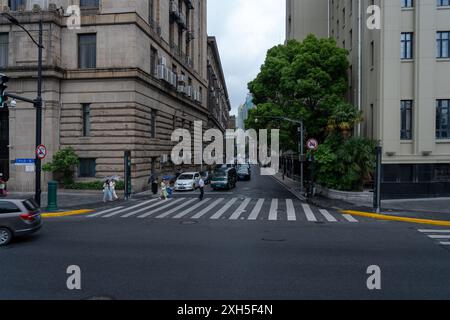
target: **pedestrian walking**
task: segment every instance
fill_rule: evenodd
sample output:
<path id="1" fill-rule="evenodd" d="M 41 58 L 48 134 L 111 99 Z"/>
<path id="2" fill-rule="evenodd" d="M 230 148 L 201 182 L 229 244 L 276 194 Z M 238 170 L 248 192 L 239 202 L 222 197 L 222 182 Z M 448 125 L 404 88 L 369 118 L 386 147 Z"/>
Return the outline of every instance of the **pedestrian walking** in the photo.
<path id="1" fill-rule="evenodd" d="M 168 196 L 167 187 L 166 181 L 164 180 L 162 180 L 161 185 L 161 192 L 160 199 L 163 200 L 167 200 Z"/>
<path id="2" fill-rule="evenodd" d="M 104 184 L 103 185 L 103 202 L 112 201 L 112 195 L 110 183 L 110 180 L 106 180 Z"/>
<path id="3" fill-rule="evenodd" d="M 200 201 L 203 201 L 204 195 L 204 191 L 205 183 L 202 177 L 200 177 L 200 179 L 198 183 L 200 191 L 200 195 L 199 197 Z"/>
<path id="4" fill-rule="evenodd" d="M 116 189 L 115 191 L 116 186 L 116 182 L 115 180 L 111 180 L 110 183 L 110 188 L 113 202 L 114 201 L 119 199 L 119 198 L 116 193 Z"/>

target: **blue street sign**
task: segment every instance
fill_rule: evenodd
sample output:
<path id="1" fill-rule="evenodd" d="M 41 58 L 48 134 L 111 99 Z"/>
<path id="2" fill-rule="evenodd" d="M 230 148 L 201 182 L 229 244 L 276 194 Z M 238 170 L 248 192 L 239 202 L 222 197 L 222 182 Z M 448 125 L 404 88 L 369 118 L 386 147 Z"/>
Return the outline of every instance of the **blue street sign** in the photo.
<path id="1" fill-rule="evenodd" d="M 35 159 L 16 159 L 15 161 L 15 165 L 25 165 L 23 166 L 30 165 L 34 165 L 35 163 Z"/>

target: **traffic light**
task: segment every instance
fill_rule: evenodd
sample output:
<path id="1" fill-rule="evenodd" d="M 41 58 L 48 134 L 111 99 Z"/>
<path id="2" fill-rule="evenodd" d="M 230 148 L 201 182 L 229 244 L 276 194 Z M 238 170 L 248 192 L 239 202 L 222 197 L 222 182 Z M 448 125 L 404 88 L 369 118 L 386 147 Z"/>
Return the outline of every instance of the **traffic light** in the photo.
<path id="1" fill-rule="evenodd" d="M 8 100 L 8 98 L 5 94 L 7 93 L 5 92 L 8 87 L 7 86 L 7 82 L 9 81 L 9 77 L 5 76 L 7 75 L 0 74 L 1 81 L 0 88 L 0 108 L 4 108 L 7 106 L 6 104 Z"/>

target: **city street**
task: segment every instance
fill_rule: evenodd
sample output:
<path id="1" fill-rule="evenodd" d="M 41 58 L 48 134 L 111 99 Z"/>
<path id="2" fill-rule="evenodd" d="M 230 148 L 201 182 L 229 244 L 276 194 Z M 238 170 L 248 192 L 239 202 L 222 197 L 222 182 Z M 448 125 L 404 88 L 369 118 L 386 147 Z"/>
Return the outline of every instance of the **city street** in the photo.
<path id="1" fill-rule="evenodd" d="M 441 245 L 434 235 L 443 233 L 440 228 L 346 216 L 330 209 L 324 210 L 303 203 L 271 177 L 260 176 L 254 167 L 252 181 L 238 183 L 238 187 L 230 192 L 213 192 L 208 189 L 203 202 L 197 201 L 198 193 L 177 193 L 173 200 L 135 199 L 125 204 L 119 202 L 86 215 L 45 219 L 44 228 L 36 235 L 16 240 L 9 246 L 0 249 L 0 299 L 278 299 L 450 299 L 450 247 Z M 66 285 L 68 267 L 74 265 L 81 268 L 81 290 L 70 291 Z M 367 286 L 367 268 L 375 265 L 381 268 L 381 290 L 369 290 Z"/>

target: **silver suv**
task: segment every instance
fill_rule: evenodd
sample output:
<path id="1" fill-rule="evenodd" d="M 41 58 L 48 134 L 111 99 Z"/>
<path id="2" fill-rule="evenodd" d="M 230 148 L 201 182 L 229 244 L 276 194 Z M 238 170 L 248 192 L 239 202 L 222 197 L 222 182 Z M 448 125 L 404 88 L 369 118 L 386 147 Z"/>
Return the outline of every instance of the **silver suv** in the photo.
<path id="1" fill-rule="evenodd" d="M 0 246 L 5 246 L 10 243 L 14 237 L 32 234 L 40 229 L 42 225 L 41 217 L 39 208 L 33 199 L 24 200 L 0 199 Z"/>

